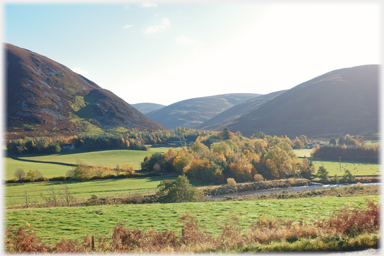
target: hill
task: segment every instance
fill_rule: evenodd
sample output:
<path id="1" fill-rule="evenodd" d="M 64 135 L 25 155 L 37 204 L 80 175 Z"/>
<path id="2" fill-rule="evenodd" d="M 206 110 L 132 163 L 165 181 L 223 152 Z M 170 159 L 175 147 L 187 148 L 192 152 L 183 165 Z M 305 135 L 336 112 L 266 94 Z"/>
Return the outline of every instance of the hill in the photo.
<path id="1" fill-rule="evenodd" d="M 6 71 L 7 121 L 7 138 L 13 139 L 22 137 L 69 135 L 87 131 L 92 131 L 120 127 L 153 130 L 163 129 L 165 128 L 155 123 L 113 93 L 100 87 L 96 84 L 66 67 L 46 57 L 25 49 L 9 44 L 5 44 Z"/>
<path id="2" fill-rule="evenodd" d="M 224 111 L 210 119 L 201 124 L 197 129 L 206 130 L 215 130 L 220 131 L 222 130 L 235 119 L 239 117 L 249 111 L 256 108 L 267 101 L 286 91 L 284 90 L 282 91 L 275 92 L 265 95 L 261 95 L 248 100 L 232 107 Z"/>
<path id="3" fill-rule="evenodd" d="M 246 93 L 236 93 L 232 94 L 227 94 L 204 97 L 194 98 L 181 101 L 152 112 L 146 114 L 150 119 L 170 129 L 176 129 L 177 127 L 196 128 L 205 121 L 230 108 L 251 98 L 258 96 L 258 94 Z"/>
<path id="4" fill-rule="evenodd" d="M 166 106 L 164 105 L 153 103 L 138 103 L 136 104 L 132 104 L 133 108 L 134 107 L 141 112 L 141 113 L 146 114 L 148 113 L 162 108 Z"/>
<path id="5" fill-rule="evenodd" d="M 378 105 L 379 101 L 379 65 L 365 65 L 354 67 L 341 69 L 329 72 L 299 85 L 281 94 L 257 108 L 243 115 L 231 123 L 228 127 L 231 131 L 239 131 L 246 136 L 250 136 L 256 131 L 261 131 L 266 134 L 275 135 L 286 135 L 290 137 L 298 136 L 302 134 L 310 136 L 333 134 L 369 134 L 378 132 L 379 109 Z"/>

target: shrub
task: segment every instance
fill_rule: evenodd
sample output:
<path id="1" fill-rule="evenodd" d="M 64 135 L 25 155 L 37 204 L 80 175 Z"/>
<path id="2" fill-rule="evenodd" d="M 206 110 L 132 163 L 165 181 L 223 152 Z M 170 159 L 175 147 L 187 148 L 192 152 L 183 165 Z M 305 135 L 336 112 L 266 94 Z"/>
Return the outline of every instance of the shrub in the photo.
<path id="1" fill-rule="evenodd" d="M 66 179 L 66 177 L 64 176 L 61 176 L 57 177 L 53 177 L 48 180 L 52 181 L 65 181 Z"/>
<path id="2" fill-rule="evenodd" d="M 352 174 L 349 170 L 345 170 L 345 172 L 342 178 L 342 182 L 351 183 L 355 181 L 355 176 L 353 175 Z"/>
<path id="3" fill-rule="evenodd" d="M 262 175 L 260 174 L 255 174 L 254 177 L 254 181 L 257 182 L 264 181 L 264 179 Z"/>
<path id="4" fill-rule="evenodd" d="M 97 205 L 99 200 L 98 201 L 98 197 L 96 195 L 92 195 L 91 198 L 87 199 L 87 200 L 85 204 L 88 206 L 93 205 Z"/>
<path id="5" fill-rule="evenodd" d="M 231 186 L 235 186 L 236 184 L 236 182 L 234 178 L 227 178 L 227 184 Z"/>
<path id="6" fill-rule="evenodd" d="M 7 180 L 4 182 L 9 183 L 17 183 L 19 180 L 16 178 L 14 178 L 12 179 Z"/>
<path id="7" fill-rule="evenodd" d="M 179 176 L 175 181 L 169 180 L 165 180 L 160 183 L 157 188 L 159 189 L 157 194 L 159 197 L 159 202 L 165 203 L 180 202 L 194 202 L 199 200 L 200 198 L 199 192 L 197 190 L 194 186 L 190 184 L 188 178 L 184 175 Z"/>
<path id="8" fill-rule="evenodd" d="M 129 194 L 127 199 L 127 203 L 141 204 L 144 200 L 145 199 L 143 195 L 139 193 L 132 193 L 134 194 Z"/>

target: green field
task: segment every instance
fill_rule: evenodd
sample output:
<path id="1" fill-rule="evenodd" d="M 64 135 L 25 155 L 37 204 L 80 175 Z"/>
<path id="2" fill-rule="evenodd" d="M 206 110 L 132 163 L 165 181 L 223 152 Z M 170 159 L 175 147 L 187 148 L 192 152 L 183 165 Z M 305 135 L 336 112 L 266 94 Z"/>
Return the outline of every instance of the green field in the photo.
<path id="1" fill-rule="evenodd" d="M 346 170 L 350 170 L 353 175 L 380 175 L 380 165 L 375 163 L 364 163 L 349 161 L 341 161 L 341 172 L 340 169 L 340 163 L 338 160 L 334 161 L 320 160 L 312 160 L 317 172 L 317 170 L 320 166 L 324 166 L 327 171 L 328 171 L 330 176 L 334 176 L 336 173 L 338 176 L 342 176 Z M 294 151 L 298 157 L 310 157 L 310 153 L 313 149 L 295 149 Z"/>
<path id="2" fill-rule="evenodd" d="M 23 169 L 26 173 L 29 170 L 39 170 L 43 175 L 43 176 L 48 178 L 60 176 L 65 176 L 67 171 L 74 168 L 70 166 L 60 165 L 60 163 L 71 164 L 76 164 L 80 161 L 86 164 L 94 166 L 109 166 L 116 167 L 116 165 L 122 165 L 124 162 L 129 163 L 137 170 L 141 169 L 140 163 L 144 160 L 145 156 L 158 152 L 165 152 L 169 149 L 165 147 L 155 147 L 150 149 L 150 151 L 130 150 L 110 150 L 75 153 L 72 154 L 68 153 L 63 153 L 50 155 L 28 156 L 22 156 L 17 158 L 21 160 L 13 159 L 9 157 L 5 157 L 5 169 L 6 167 L 5 179 L 10 179 L 14 178 L 14 172 L 19 168 Z M 34 161 L 40 161 L 38 162 L 32 162 Z"/>
<path id="3" fill-rule="evenodd" d="M 129 194 L 134 193 L 154 193 L 158 184 L 165 179 L 175 179 L 175 177 L 162 176 L 164 177 L 137 178 L 123 179 L 95 180 L 96 181 L 77 182 L 70 181 L 60 182 L 47 182 L 25 183 L 13 183 L 5 185 L 5 206 L 8 207 L 12 206 L 25 205 L 25 191 L 26 191 L 32 202 L 43 202 L 40 194 L 48 195 L 53 187 L 56 193 L 63 191 L 64 185 L 68 185 L 70 193 L 77 199 L 87 199 L 94 195 L 99 197 L 106 196 L 117 196 L 125 197 Z M 190 183 L 196 186 L 201 186 L 207 184 L 196 182 L 192 182 Z"/>
<path id="4" fill-rule="evenodd" d="M 295 149 L 293 150 L 297 156 L 298 157 L 305 157 L 309 158 L 312 151 L 312 149 Z"/>
<path id="5" fill-rule="evenodd" d="M 20 226 L 30 223 L 33 230 L 37 231 L 37 235 L 41 237 L 47 242 L 56 242 L 63 238 L 70 239 L 80 238 L 88 234 L 111 234 L 113 227 L 120 223 L 133 228 L 135 227 L 148 230 L 150 227 L 156 231 L 175 230 L 180 231 L 182 224 L 177 220 L 184 214 L 188 213 L 198 218 L 200 226 L 204 225 L 207 231 L 216 234 L 220 232 L 220 227 L 234 215 L 239 217 L 242 227 L 246 228 L 259 217 L 264 214 L 264 218 L 277 217 L 292 220 L 301 220 L 308 221 L 329 216 L 334 210 L 349 205 L 353 207 L 359 206 L 366 207 L 366 199 L 378 201 L 380 196 L 364 196 L 360 197 L 330 197 L 308 198 L 276 200 L 240 201 L 209 202 L 189 203 L 159 204 L 127 205 L 111 205 L 83 207 L 72 207 L 42 208 L 7 210 L 5 214 L 6 226 L 13 224 Z"/>

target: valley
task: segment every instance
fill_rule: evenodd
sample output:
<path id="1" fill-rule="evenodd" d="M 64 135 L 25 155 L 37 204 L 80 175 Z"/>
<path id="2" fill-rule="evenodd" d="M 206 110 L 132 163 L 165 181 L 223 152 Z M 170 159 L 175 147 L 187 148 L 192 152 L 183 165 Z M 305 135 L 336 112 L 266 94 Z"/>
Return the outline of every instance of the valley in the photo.
<path id="1" fill-rule="evenodd" d="M 377 247 L 378 224 L 373 224 L 378 215 L 377 207 L 380 203 L 379 185 L 360 186 L 361 183 L 380 183 L 378 112 L 378 65 L 367 65 L 331 71 L 289 89 L 263 95 L 258 93 L 232 93 L 193 98 L 166 105 L 151 103 L 129 104 L 118 96 L 56 62 L 36 53 L 6 43 L 7 73 L 7 118 L 4 182 L 4 211 L 8 248 L 16 248 L 16 229 L 26 236 L 40 237 L 49 250 L 66 252 L 86 236 L 102 235 L 97 250 L 109 252 L 130 250 L 134 252 L 147 252 L 139 236 L 132 240 L 135 246 L 127 244 L 118 249 L 100 242 L 118 239 L 112 233 L 126 228 L 165 239 L 152 252 L 218 252 L 273 251 L 280 246 L 286 249 L 296 245 L 301 250 L 343 250 L 361 248 L 348 243 L 357 239 L 363 249 Z M 241 188 L 247 191 L 278 188 L 277 184 L 285 184 L 283 188 L 318 184 L 353 184 L 357 185 L 310 191 L 289 192 L 284 190 L 275 194 L 231 197 Z M 350 225 L 335 212 L 344 207 L 350 207 L 344 214 L 362 214 L 369 223 L 351 235 L 348 228 L 340 230 L 318 221 L 341 221 L 344 226 Z M 246 234 L 259 232 L 252 223 L 268 223 L 266 230 L 272 234 L 281 234 L 283 238 L 251 240 Z M 209 201 L 203 194 L 221 188 L 225 197 Z M 89 252 L 95 250 L 94 245 L 87 240 L 88 247 L 78 247 L 78 252 Z M 203 238 L 203 246 L 186 249 L 194 240 Z M 278 219 L 288 225 L 283 231 L 273 226 Z M 308 227 L 315 235 L 307 236 L 297 230 Z M 220 243 L 226 239 L 239 242 L 227 246 Z M 335 245 L 332 240 L 341 238 L 346 242 Z M 232 239 L 232 230 L 237 230 L 238 235 Z M 198 222 L 185 222 L 195 217 Z M 267 246 L 272 240 L 276 248 Z M 307 240 L 314 247 L 306 247 Z M 232 229 L 222 228 L 227 223 Z"/>

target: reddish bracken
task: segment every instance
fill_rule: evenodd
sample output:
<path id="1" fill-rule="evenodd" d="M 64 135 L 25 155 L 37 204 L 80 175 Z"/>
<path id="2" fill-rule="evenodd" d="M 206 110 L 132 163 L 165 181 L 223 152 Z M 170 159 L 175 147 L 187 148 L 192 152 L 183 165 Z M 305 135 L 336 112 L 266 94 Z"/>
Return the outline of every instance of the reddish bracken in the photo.
<path id="1" fill-rule="evenodd" d="M 207 232 L 203 232 L 199 226 L 197 219 L 186 214 L 179 219 L 183 224 L 180 237 L 173 231 L 157 232 L 151 229 L 147 231 L 138 229 L 132 229 L 119 225 L 114 228 L 111 238 L 99 235 L 95 238 L 88 235 L 82 241 L 76 240 L 63 240 L 50 246 L 34 236 L 35 232 L 28 227 L 22 227 L 14 231 L 12 227 L 6 229 L 5 251 L 11 253 L 77 253 L 100 252 L 155 252 L 159 253 L 182 252 L 208 252 L 217 251 L 224 252 L 244 248 L 253 244 L 267 245 L 273 242 L 285 242 L 292 243 L 300 239 L 311 239 L 315 238 L 347 236 L 352 239 L 355 235 L 379 232 L 379 206 L 372 201 L 368 200 L 368 208 L 363 210 L 344 208 L 333 213 L 330 218 L 316 221 L 312 224 L 305 225 L 302 221 L 295 225 L 293 221 L 288 221 L 277 218 L 267 219 L 262 217 L 249 227 L 246 231 L 242 230 L 237 217 L 232 216 L 231 221 L 222 227 L 222 233 L 215 237 Z M 374 239 L 368 246 L 378 242 Z M 362 245 L 358 244 L 361 250 Z"/>

